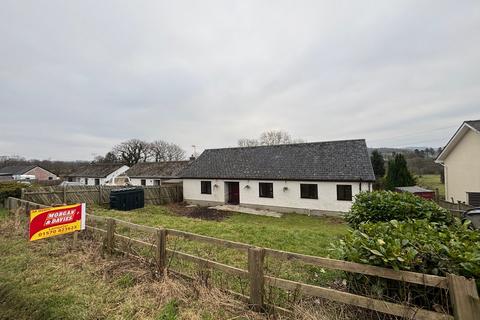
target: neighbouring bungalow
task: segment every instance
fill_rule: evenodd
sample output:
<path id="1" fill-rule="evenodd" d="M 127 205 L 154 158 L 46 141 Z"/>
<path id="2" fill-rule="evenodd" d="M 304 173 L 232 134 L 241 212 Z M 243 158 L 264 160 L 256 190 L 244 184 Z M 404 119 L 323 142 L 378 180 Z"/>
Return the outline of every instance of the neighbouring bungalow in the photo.
<path id="1" fill-rule="evenodd" d="M 181 182 L 179 178 L 179 173 L 187 167 L 190 161 L 165 161 L 163 162 L 144 162 L 133 165 L 130 169 L 125 172 L 125 174 L 129 179 L 131 185 L 138 186 L 159 186 L 163 183 L 172 181 Z"/>
<path id="2" fill-rule="evenodd" d="M 20 165 L 18 166 L 10 166 L 4 167 L 0 169 L 0 181 L 11 180 L 18 180 L 22 181 L 29 180 L 45 181 L 50 180 L 57 180 L 60 178 L 55 174 L 37 165 Z"/>
<path id="3" fill-rule="evenodd" d="M 480 206 L 480 120 L 473 120 L 469 121 L 464 121 L 460 127 L 449 141 L 437 158 L 436 161 L 444 166 L 445 188 L 446 200 L 454 202 L 464 202 L 473 206 Z"/>
<path id="4" fill-rule="evenodd" d="M 120 164 L 90 164 L 81 167 L 77 170 L 67 175 L 66 176 L 67 181 L 81 183 L 85 185 L 115 185 L 115 178 L 124 173 L 130 168 L 126 165 Z"/>
<path id="5" fill-rule="evenodd" d="M 356 194 L 365 191 L 370 191 L 375 178 L 365 140 L 347 140 L 343 141 L 334 141 L 268 146 L 210 149 L 206 150 L 182 173 L 184 198 L 187 203 L 212 206 L 226 203 L 261 209 L 269 209 L 280 212 L 293 212 L 313 214 L 335 213 L 348 211 Z"/>

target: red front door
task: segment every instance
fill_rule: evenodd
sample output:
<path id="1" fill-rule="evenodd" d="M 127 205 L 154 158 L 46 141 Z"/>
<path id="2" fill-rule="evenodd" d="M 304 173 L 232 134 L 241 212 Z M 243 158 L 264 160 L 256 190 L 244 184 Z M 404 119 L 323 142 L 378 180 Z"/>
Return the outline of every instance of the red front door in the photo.
<path id="1" fill-rule="evenodd" d="M 240 200 L 239 189 L 239 183 L 237 182 L 226 182 L 227 192 L 228 197 L 227 202 L 227 203 L 232 204 L 239 204 Z"/>

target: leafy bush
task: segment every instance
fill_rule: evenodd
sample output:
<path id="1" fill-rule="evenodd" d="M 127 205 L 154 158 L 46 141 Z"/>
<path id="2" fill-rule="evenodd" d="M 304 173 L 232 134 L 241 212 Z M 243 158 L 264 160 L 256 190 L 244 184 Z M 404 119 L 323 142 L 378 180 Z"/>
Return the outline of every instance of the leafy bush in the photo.
<path id="1" fill-rule="evenodd" d="M 424 219 L 434 222 L 450 224 L 454 221 L 452 216 L 449 211 L 442 208 L 432 201 L 429 201 L 409 193 L 400 193 L 388 191 L 374 191 L 361 193 L 357 195 L 350 211 L 346 214 L 345 218 L 351 227 L 358 228 L 361 223 L 372 222 L 386 222 L 393 220 L 404 221 L 410 219 Z"/>
<path id="2" fill-rule="evenodd" d="M 9 197 L 15 197 L 20 198 L 21 196 L 21 189 L 26 187 L 25 186 L 25 185 L 21 183 L 15 182 L 7 182 L 3 183 L 0 183 L 0 206 L 3 206 L 5 200 Z"/>
<path id="3" fill-rule="evenodd" d="M 389 222 L 366 223 L 360 225 L 358 229 L 351 231 L 334 250 L 348 261 L 361 263 L 400 270 L 405 270 L 443 276 L 449 273 L 480 279 L 480 233 L 474 230 L 470 230 L 466 224 L 455 223 L 450 226 L 425 220 L 412 220 L 400 222 L 393 220 Z M 395 301 L 407 301 L 416 305 L 430 307 L 437 304 L 449 309 L 449 302 L 444 293 L 439 289 L 412 284 L 408 284 L 393 280 L 359 274 L 346 274 L 349 291 L 357 293 L 376 296 L 383 299 L 387 297 Z M 477 287 L 480 287 L 480 281 L 477 279 Z"/>
<path id="4" fill-rule="evenodd" d="M 401 222 L 393 220 L 389 222 L 367 223 L 363 224 L 356 230 L 352 230 L 341 242 L 340 253 L 346 260 L 356 262 L 379 266 L 392 268 L 396 270 L 406 270 L 437 275 L 443 275 L 450 273 L 471 277 L 480 278 L 480 233 L 474 230 L 470 230 L 466 224 L 457 223 L 450 226 L 439 223 L 433 223 L 426 220 L 414 220 Z"/>

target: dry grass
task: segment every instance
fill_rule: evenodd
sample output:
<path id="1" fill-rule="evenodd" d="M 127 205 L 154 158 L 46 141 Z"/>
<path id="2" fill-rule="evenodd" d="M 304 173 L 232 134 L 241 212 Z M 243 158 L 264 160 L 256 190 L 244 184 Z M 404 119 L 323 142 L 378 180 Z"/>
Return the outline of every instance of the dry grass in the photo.
<path id="1" fill-rule="evenodd" d="M 190 281 L 171 273 L 159 278 L 149 263 L 143 260 L 120 255 L 108 256 L 103 253 L 102 243 L 89 237 L 79 238 L 78 249 L 72 249 L 72 239 L 69 235 L 32 242 L 27 242 L 27 231 L 19 213 L 16 218 L 4 217 L 0 219 L 0 250 L 3 254 L 0 258 L 0 319 L 160 319 L 164 320 L 181 319 L 196 319 L 200 320 L 229 319 L 259 320 L 264 319 L 296 319 L 300 320 L 315 319 L 329 320 L 346 319 L 358 319 L 354 311 L 345 306 L 316 300 L 304 301 L 295 306 L 293 314 L 261 314 L 251 311 L 246 303 L 217 288 L 207 287 L 196 281 Z"/>

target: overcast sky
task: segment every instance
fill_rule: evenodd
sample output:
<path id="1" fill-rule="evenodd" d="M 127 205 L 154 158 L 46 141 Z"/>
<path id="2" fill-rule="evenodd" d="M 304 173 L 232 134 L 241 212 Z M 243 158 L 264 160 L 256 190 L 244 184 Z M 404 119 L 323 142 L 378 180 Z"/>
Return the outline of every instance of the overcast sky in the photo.
<path id="1" fill-rule="evenodd" d="M 162 139 L 180 144 L 190 155 L 193 143 L 201 150 L 206 148 L 235 146 L 240 137 L 256 137 L 265 129 L 284 129 L 295 137 L 313 141 L 365 138 L 369 146 L 442 146 L 465 119 L 480 119 L 480 0 L 446 1 L 317 1 L 247 1 L 137 1 L 80 1 L 0 0 L 0 155 L 20 155 L 28 158 L 53 159 L 92 159 L 94 154 L 104 154 L 114 145 L 129 138 Z"/>

